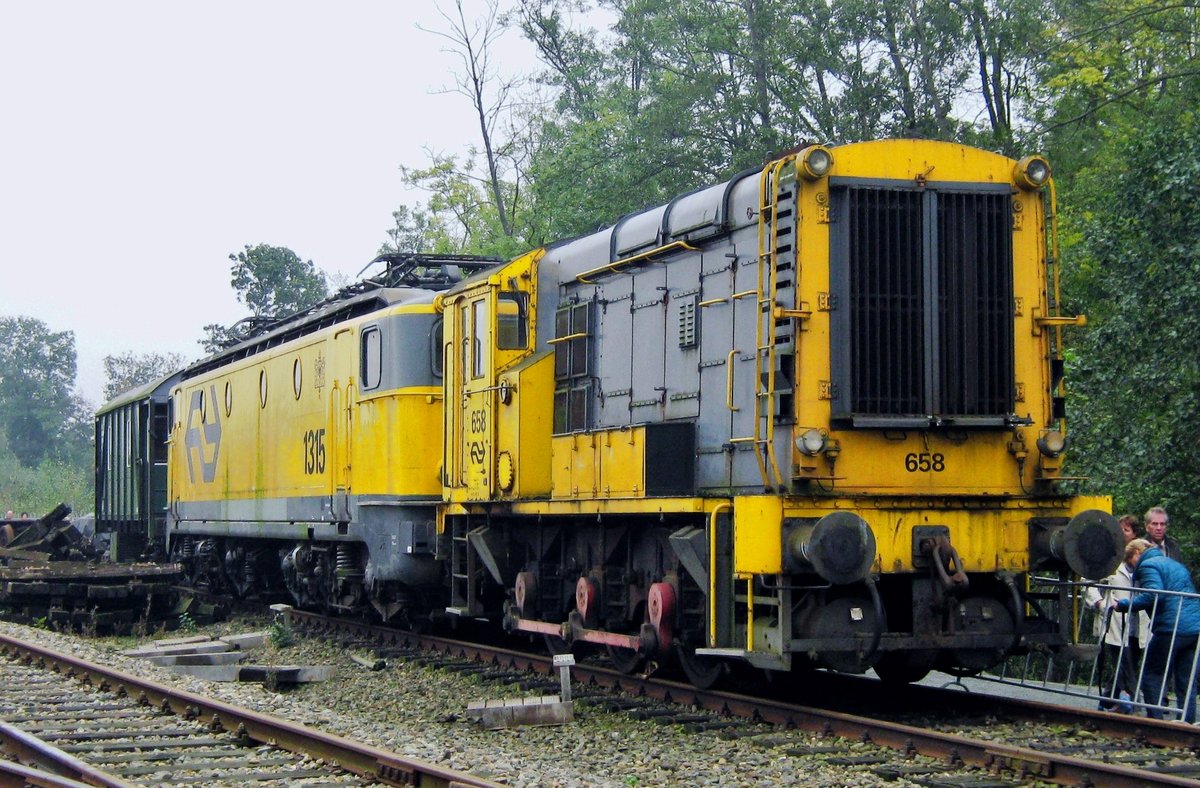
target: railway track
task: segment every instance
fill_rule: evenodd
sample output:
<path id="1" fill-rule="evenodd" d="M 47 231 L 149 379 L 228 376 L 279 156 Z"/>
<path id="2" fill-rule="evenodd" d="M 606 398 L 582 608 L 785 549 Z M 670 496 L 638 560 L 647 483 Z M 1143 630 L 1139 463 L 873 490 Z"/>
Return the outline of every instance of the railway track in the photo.
<path id="1" fill-rule="evenodd" d="M 7 753 L 27 766 L 0 762 L 0 785 L 12 784 L 122 786 L 144 784 L 242 785 L 250 781 L 259 785 L 337 785 L 492 786 L 491 782 L 413 759 L 145 679 L 5 635 L 0 635 L 0 742 Z M 42 772 L 30 772 L 27 765 L 37 766 Z"/>
<path id="2" fill-rule="evenodd" d="M 756 737 L 764 746 L 812 749 L 811 738 L 804 744 L 789 736 L 794 732 L 819 735 L 824 741 L 847 743 L 846 753 L 834 757 L 879 759 L 878 749 L 897 753 L 895 768 L 879 763 L 897 776 L 912 776 L 915 768 L 904 763 L 922 755 L 927 764 L 914 771 L 928 771 L 930 761 L 948 769 L 983 770 L 1018 784 L 1031 779 L 1053 784 L 1122 786 L 1195 785 L 1200 777 L 1200 732 L 1192 726 L 1031 702 L 921 687 L 900 687 L 882 694 L 878 683 L 853 687 L 825 673 L 816 674 L 828 697 L 838 697 L 835 708 L 728 692 L 702 691 L 684 683 L 648 676 L 631 676 L 585 662 L 573 668 L 573 681 L 582 688 L 582 701 L 649 719 L 683 725 L 697 731 L 721 731 L 720 735 Z M 419 660 L 456 672 L 470 672 L 485 680 L 518 681 L 535 693 L 554 686 L 552 661 L 546 656 L 329 618 L 301 611 L 290 611 L 292 624 L 298 631 L 391 656 Z M 846 713 L 845 697 L 870 694 L 871 712 Z M 873 753 L 859 753 L 862 744 L 874 745 Z M 522 671 L 535 678 L 521 680 Z"/>

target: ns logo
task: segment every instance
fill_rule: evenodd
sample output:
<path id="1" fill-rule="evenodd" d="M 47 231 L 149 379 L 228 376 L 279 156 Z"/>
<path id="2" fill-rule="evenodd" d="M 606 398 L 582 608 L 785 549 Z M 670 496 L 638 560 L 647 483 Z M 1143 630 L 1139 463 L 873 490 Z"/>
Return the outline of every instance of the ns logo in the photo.
<path id="1" fill-rule="evenodd" d="M 196 483 L 196 465 L 199 465 L 203 482 L 212 483 L 215 479 L 217 462 L 221 441 L 222 429 L 218 407 L 204 408 L 205 395 L 202 390 L 192 391 L 188 412 L 184 440 L 190 482 Z M 216 390 L 214 384 L 210 389 L 208 402 L 216 404 Z M 210 411 L 213 418 L 213 423 L 208 423 L 206 417 Z"/>

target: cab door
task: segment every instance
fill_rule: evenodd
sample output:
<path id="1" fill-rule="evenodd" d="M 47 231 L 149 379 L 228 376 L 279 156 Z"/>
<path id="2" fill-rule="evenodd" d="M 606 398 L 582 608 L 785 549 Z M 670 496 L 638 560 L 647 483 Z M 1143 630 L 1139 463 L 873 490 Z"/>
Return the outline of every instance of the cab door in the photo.
<path id="1" fill-rule="evenodd" d="M 335 378 L 329 387 L 329 421 L 331 437 L 331 509 L 334 519 L 344 522 L 351 519 L 349 499 L 351 494 L 351 467 L 353 376 L 340 379 L 335 369 Z M 367 357 L 373 351 L 369 348 L 354 349 L 358 341 L 357 332 L 347 328 L 336 332 L 333 339 L 334 346 L 331 352 L 332 359 L 360 358 L 360 366 L 367 366 Z M 316 376 L 318 387 L 324 387 L 327 364 L 326 359 L 320 358 Z M 379 336 L 377 329 L 367 341 L 376 342 Z"/>
<path id="2" fill-rule="evenodd" d="M 456 405 L 461 409 L 459 419 L 461 442 L 461 481 L 466 490 L 466 500 L 488 500 L 494 496 L 495 432 L 494 415 L 495 371 L 492 356 L 494 344 L 492 334 L 493 289 L 485 286 L 464 293 L 457 306 L 459 333 L 457 369 L 461 392 Z"/>

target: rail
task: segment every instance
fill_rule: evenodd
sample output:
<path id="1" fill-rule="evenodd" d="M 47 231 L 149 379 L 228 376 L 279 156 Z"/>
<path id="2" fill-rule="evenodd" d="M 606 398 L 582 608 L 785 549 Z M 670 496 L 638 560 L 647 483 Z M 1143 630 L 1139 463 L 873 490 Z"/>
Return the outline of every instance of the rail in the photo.
<path id="1" fill-rule="evenodd" d="M 240 708 L 224 702 L 158 683 L 5 635 L 0 634 L 0 648 L 26 655 L 31 659 L 59 666 L 65 673 L 128 695 L 182 715 L 209 720 L 214 730 L 238 731 L 251 739 L 293 752 L 309 754 L 336 764 L 352 772 L 392 785 L 450 786 L 496 786 L 493 782 L 432 764 L 404 757 L 399 754 L 297 724 L 274 716 Z"/>
<path id="2" fill-rule="evenodd" d="M 1137 786 L 1159 785 L 1180 786 L 1197 784 L 1190 777 L 1160 773 L 1124 764 L 1088 761 L 1068 753 L 1036 750 L 1016 745 L 970 738 L 947 732 L 791 702 L 784 699 L 751 696 L 733 692 L 706 690 L 652 676 L 626 674 L 596 665 L 578 664 L 572 670 L 572 678 L 579 686 L 612 688 L 631 695 L 679 704 L 685 707 L 848 739 L 874 743 L 878 746 L 998 771 L 1012 771 L 1050 783 L 1072 785 Z M 514 651 L 499 646 L 446 639 L 294 610 L 288 612 L 291 622 L 312 635 L 327 637 L 335 633 L 378 638 L 382 643 L 452 655 L 456 660 L 470 659 L 500 668 L 533 670 L 550 676 L 555 671 L 550 657 Z M 1164 747 L 1195 748 L 1197 729 L 1153 720 L 1128 718 L 1038 703 L 1020 702 L 979 695 L 989 715 L 994 715 L 999 702 L 1007 709 L 1024 706 L 1039 719 L 1074 725 L 1085 724 L 1107 732 L 1116 731 L 1124 739 L 1144 740 Z M 954 692 L 948 696 L 981 708 L 966 695 Z"/>

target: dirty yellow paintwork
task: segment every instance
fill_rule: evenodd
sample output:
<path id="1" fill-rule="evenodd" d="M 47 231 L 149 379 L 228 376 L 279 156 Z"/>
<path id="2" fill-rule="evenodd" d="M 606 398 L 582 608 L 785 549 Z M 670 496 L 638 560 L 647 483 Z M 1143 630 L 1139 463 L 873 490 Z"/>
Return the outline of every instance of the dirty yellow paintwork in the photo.
<path id="1" fill-rule="evenodd" d="M 344 517 L 344 497 L 351 494 L 435 499 L 440 496 L 441 387 L 427 386 L 375 391 L 364 395 L 359 389 L 359 329 L 363 324 L 393 315 L 433 314 L 431 304 L 398 306 L 306 336 L 182 382 L 174 392 L 174 420 L 170 445 L 171 497 L 173 501 L 252 501 L 329 497 L 328 520 Z M 188 432 L 194 435 L 219 434 L 219 442 L 207 440 L 189 449 Z M 207 482 L 197 469 L 201 462 L 213 464 L 212 480 Z"/>
<path id="2" fill-rule="evenodd" d="M 920 140 L 889 140 L 834 147 L 834 164 L 829 176 L 934 182 L 988 182 L 1013 186 L 1014 219 L 1013 258 L 1015 379 L 1018 391 L 1016 416 L 1030 418 L 1035 424 L 1012 431 L 972 431 L 934 433 L 914 430 L 836 430 L 829 432 L 840 448 L 833 463 L 828 456 L 812 459 L 793 449 L 791 460 L 794 477 L 834 479 L 835 488 L 843 493 L 1017 495 L 1032 487 L 1040 471 L 1035 444 L 1041 429 L 1052 427 L 1048 373 L 1054 333 L 1041 330 L 1036 319 L 1046 316 L 1047 252 L 1045 193 L 1017 190 L 1014 181 L 1015 160 L 958 144 Z M 810 427 L 830 431 L 830 402 L 823 389 L 829 382 L 831 313 L 828 306 L 830 239 L 828 217 L 829 179 L 800 181 L 798 299 L 811 307 L 811 315 L 797 335 L 796 368 L 800 371 L 795 401 L 797 434 Z M 1030 460 L 1021 465 L 1008 447 L 1012 441 L 1024 442 Z M 1057 475 L 1057 463 L 1041 473 L 1045 478 Z"/>
<path id="3" fill-rule="evenodd" d="M 644 424 L 630 427 L 575 433 L 554 437 L 552 441 L 553 475 L 552 498 L 569 499 L 584 497 L 603 499 L 644 497 L 646 493 L 646 437 Z"/>
<path id="4" fill-rule="evenodd" d="M 499 402 L 496 418 L 497 427 L 498 465 L 506 462 L 512 465 L 513 484 L 511 489 L 505 489 L 501 483 L 499 497 L 510 499 L 546 497 L 551 491 L 551 446 L 552 412 L 544 404 L 552 400 L 554 387 L 554 355 L 550 352 L 530 357 L 500 374 L 500 385 L 510 391 L 510 402 Z"/>
<path id="5" fill-rule="evenodd" d="M 514 496 L 518 488 L 524 495 L 544 495 L 549 489 L 549 403 L 553 390 L 551 357 L 548 387 L 546 366 L 526 362 L 536 351 L 537 304 L 534 294 L 538 263 L 545 251 L 536 249 L 475 279 L 466 281 L 439 299 L 438 306 L 445 316 L 444 331 L 446 409 L 444 413 L 444 499 L 451 501 L 481 501 Z M 513 331 L 520 326 L 525 330 L 524 342 L 519 342 Z M 500 483 L 510 475 L 515 476 L 508 490 Z M 525 311 L 522 315 L 514 299 L 523 299 Z M 508 387 L 501 391 L 502 376 Z M 534 397 L 546 397 L 535 404 Z"/>
<path id="6" fill-rule="evenodd" d="M 873 572 L 880 574 L 900 574 L 921 571 L 914 566 L 913 529 L 920 526 L 945 526 L 951 540 L 961 559 L 964 572 L 1023 572 L 1029 569 L 1029 519 L 1035 517 L 1069 518 L 1089 509 L 1110 510 L 1111 500 L 1103 496 L 1084 496 L 1035 503 L 1027 500 L 998 501 L 987 505 L 964 507 L 961 501 L 917 499 L 880 499 L 872 501 L 816 502 L 809 499 L 773 496 L 744 496 L 734 498 L 735 572 L 772 575 L 782 571 L 781 526 L 785 518 L 817 519 L 838 510 L 853 511 L 864 519 L 873 532 L 878 552 Z"/>

